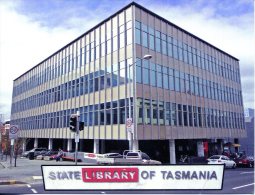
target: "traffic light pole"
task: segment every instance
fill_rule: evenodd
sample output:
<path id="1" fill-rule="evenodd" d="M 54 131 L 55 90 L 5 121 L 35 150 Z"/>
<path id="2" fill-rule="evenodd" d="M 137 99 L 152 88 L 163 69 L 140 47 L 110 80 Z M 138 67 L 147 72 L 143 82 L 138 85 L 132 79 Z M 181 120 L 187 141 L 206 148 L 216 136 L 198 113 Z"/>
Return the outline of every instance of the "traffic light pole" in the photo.
<path id="1" fill-rule="evenodd" d="M 75 165 L 77 165 L 78 151 L 79 136 L 79 130 L 80 132 L 79 128 L 80 114 L 78 110 L 76 114 L 77 116 L 76 130 L 75 135 Z"/>

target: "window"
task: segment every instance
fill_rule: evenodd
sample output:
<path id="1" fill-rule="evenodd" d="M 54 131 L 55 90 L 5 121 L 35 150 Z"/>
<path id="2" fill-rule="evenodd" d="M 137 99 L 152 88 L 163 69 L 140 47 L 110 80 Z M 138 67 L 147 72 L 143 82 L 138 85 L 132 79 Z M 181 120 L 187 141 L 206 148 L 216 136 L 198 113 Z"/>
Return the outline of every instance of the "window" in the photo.
<path id="1" fill-rule="evenodd" d="M 157 87 L 158 87 L 162 88 L 162 84 L 163 80 L 162 75 L 163 77 L 162 72 L 162 66 L 161 65 L 157 65 Z"/>
<path id="2" fill-rule="evenodd" d="M 176 70 L 174 71 L 175 73 L 175 91 L 180 91 L 180 72 Z"/>
<path id="3" fill-rule="evenodd" d="M 147 124 L 151 124 L 151 115 L 150 100 L 148 99 L 144 99 L 144 123 Z"/>
<path id="4" fill-rule="evenodd" d="M 184 126 L 188 126 L 188 113 L 187 106 L 185 105 L 183 105 L 183 118 Z"/>
<path id="5" fill-rule="evenodd" d="M 180 104 L 178 104 L 178 125 L 181 126 L 183 125 L 182 120 L 182 105 Z"/>
<path id="6" fill-rule="evenodd" d="M 176 126 L 177 125 L 176 112 L 176 105 L 177 104 L 173 103 L 171 105 L 171 125 L 175 125 Z"/>
<path id="7" fill-rule="evenodd" d="M 156 85 L 156 65 L 153 63 L 151 63 L 150 79 L 150 85 L 155 87 Z"/>
<path id="8" fill-rule="evenodd" d="M 139 29 L 135 29 L 135 39 L 137 44 L 141 44 L 141 31 Z"/>
<path id="9" fill-rule="evenodd" d="M 191 126 L 192 128 L 193 124 L 193 119 L 192 106 L 188 106 L 189 118 L 189 126 Z"/>
<path id="10" fill-rule="evenodd" d="M 157 105 L 157 101 L 153 100 L 152 101 L 152 124 L 158 124 L 158 112 Z"/>
<path id="11" fill-rule="evenodd" d="M 159 123 L 160 125 L 164 125 L 164 102 L 160 101 L 159 102 Z"/>
<path id="12" fill-rule="evenodd" d="M 148 34 L 146 32 L 142 32 L 142 44 L 144 47 L 148 47 Z"/>

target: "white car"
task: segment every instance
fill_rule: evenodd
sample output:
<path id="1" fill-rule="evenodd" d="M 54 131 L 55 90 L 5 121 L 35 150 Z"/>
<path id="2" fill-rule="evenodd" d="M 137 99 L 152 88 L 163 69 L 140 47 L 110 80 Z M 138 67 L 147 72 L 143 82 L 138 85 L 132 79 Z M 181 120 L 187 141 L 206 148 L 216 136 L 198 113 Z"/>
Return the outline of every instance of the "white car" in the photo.
<path id="1" fill-rule="evenodd" d="M 225 164 L 225 167 L 231 168 L 235 168 L 236 167 L 236 163 L 232 160 L 227 157 L 228 156 L 220 155 L 215 155 L 211 156 L 211 157 L 207 159 L 209 165 L 210 164 Z"/>

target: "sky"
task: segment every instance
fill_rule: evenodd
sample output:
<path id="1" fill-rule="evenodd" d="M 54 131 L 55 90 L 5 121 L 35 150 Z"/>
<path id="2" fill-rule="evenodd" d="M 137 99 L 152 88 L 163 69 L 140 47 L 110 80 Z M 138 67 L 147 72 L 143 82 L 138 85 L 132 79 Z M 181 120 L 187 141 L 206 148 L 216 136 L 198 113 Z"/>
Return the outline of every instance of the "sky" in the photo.
<path id="1" fill-rule="evenodd" d="M 55 52 L 123 7 L 132 1 L 128 0 L 99 0 L 95 1 L 87 0 L 45 0 L 41 1 L 35 0 L 0 0 L 0 114 L 5 114 L 5 119 L 10 119 L 12 92 L 13 80 Z M 245 108 L 254 108 L 254 19 L 254 10 L 253 1 L 249 0 L 161 0 L 155 1 L 151 0 L 137 0 L 136 2 L 182 28 L 203 39 L 211 44 L 232 55 L 240 60 L 241 81 L 242 85 L 244 105 Z"/>

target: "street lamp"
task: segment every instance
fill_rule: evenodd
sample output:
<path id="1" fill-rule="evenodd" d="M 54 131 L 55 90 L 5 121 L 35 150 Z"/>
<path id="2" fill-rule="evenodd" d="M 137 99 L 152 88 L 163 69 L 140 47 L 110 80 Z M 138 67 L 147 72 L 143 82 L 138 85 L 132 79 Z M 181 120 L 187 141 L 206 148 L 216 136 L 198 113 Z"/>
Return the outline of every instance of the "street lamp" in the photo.
<path id="1" fill-rule="evenodd" d="M 128 132 L 130 132 L 129 149 L 129 150 L 133 150 L 133 141 L 134 137 L 133 139 L 134 129 L 134 112 L 133 114 L 133 118 L 131 118 L 131 85 L 130 70 L 130 66 L 134 65 L 136 64 L 136 60 L 134 64 L 129 64 L 129 80 L 128 78 L 129 82 L 129 117 L 126 122 L 127 127 L 129 124 L 129 128 Z M 150 60 L 152 57 L 152 55 L 147 54 L 143 56 L 143 59 L 148 60 Z M 135 101 L 134 92 L 133 94 L 133 106 L 136 106 Z M 133 84 L 135 80 L 136 75 L 134 73 L 133 80 Z M 136 68 L 135 66 L 132 68 Z M 134 83 L 133 85 L 134 88 Z M 133 72 L 135 72 L 134 70 Z M 132 90 L 134 91 L 134 89 Z M 130 125 L 131 123 L 131 127 Z"/>

